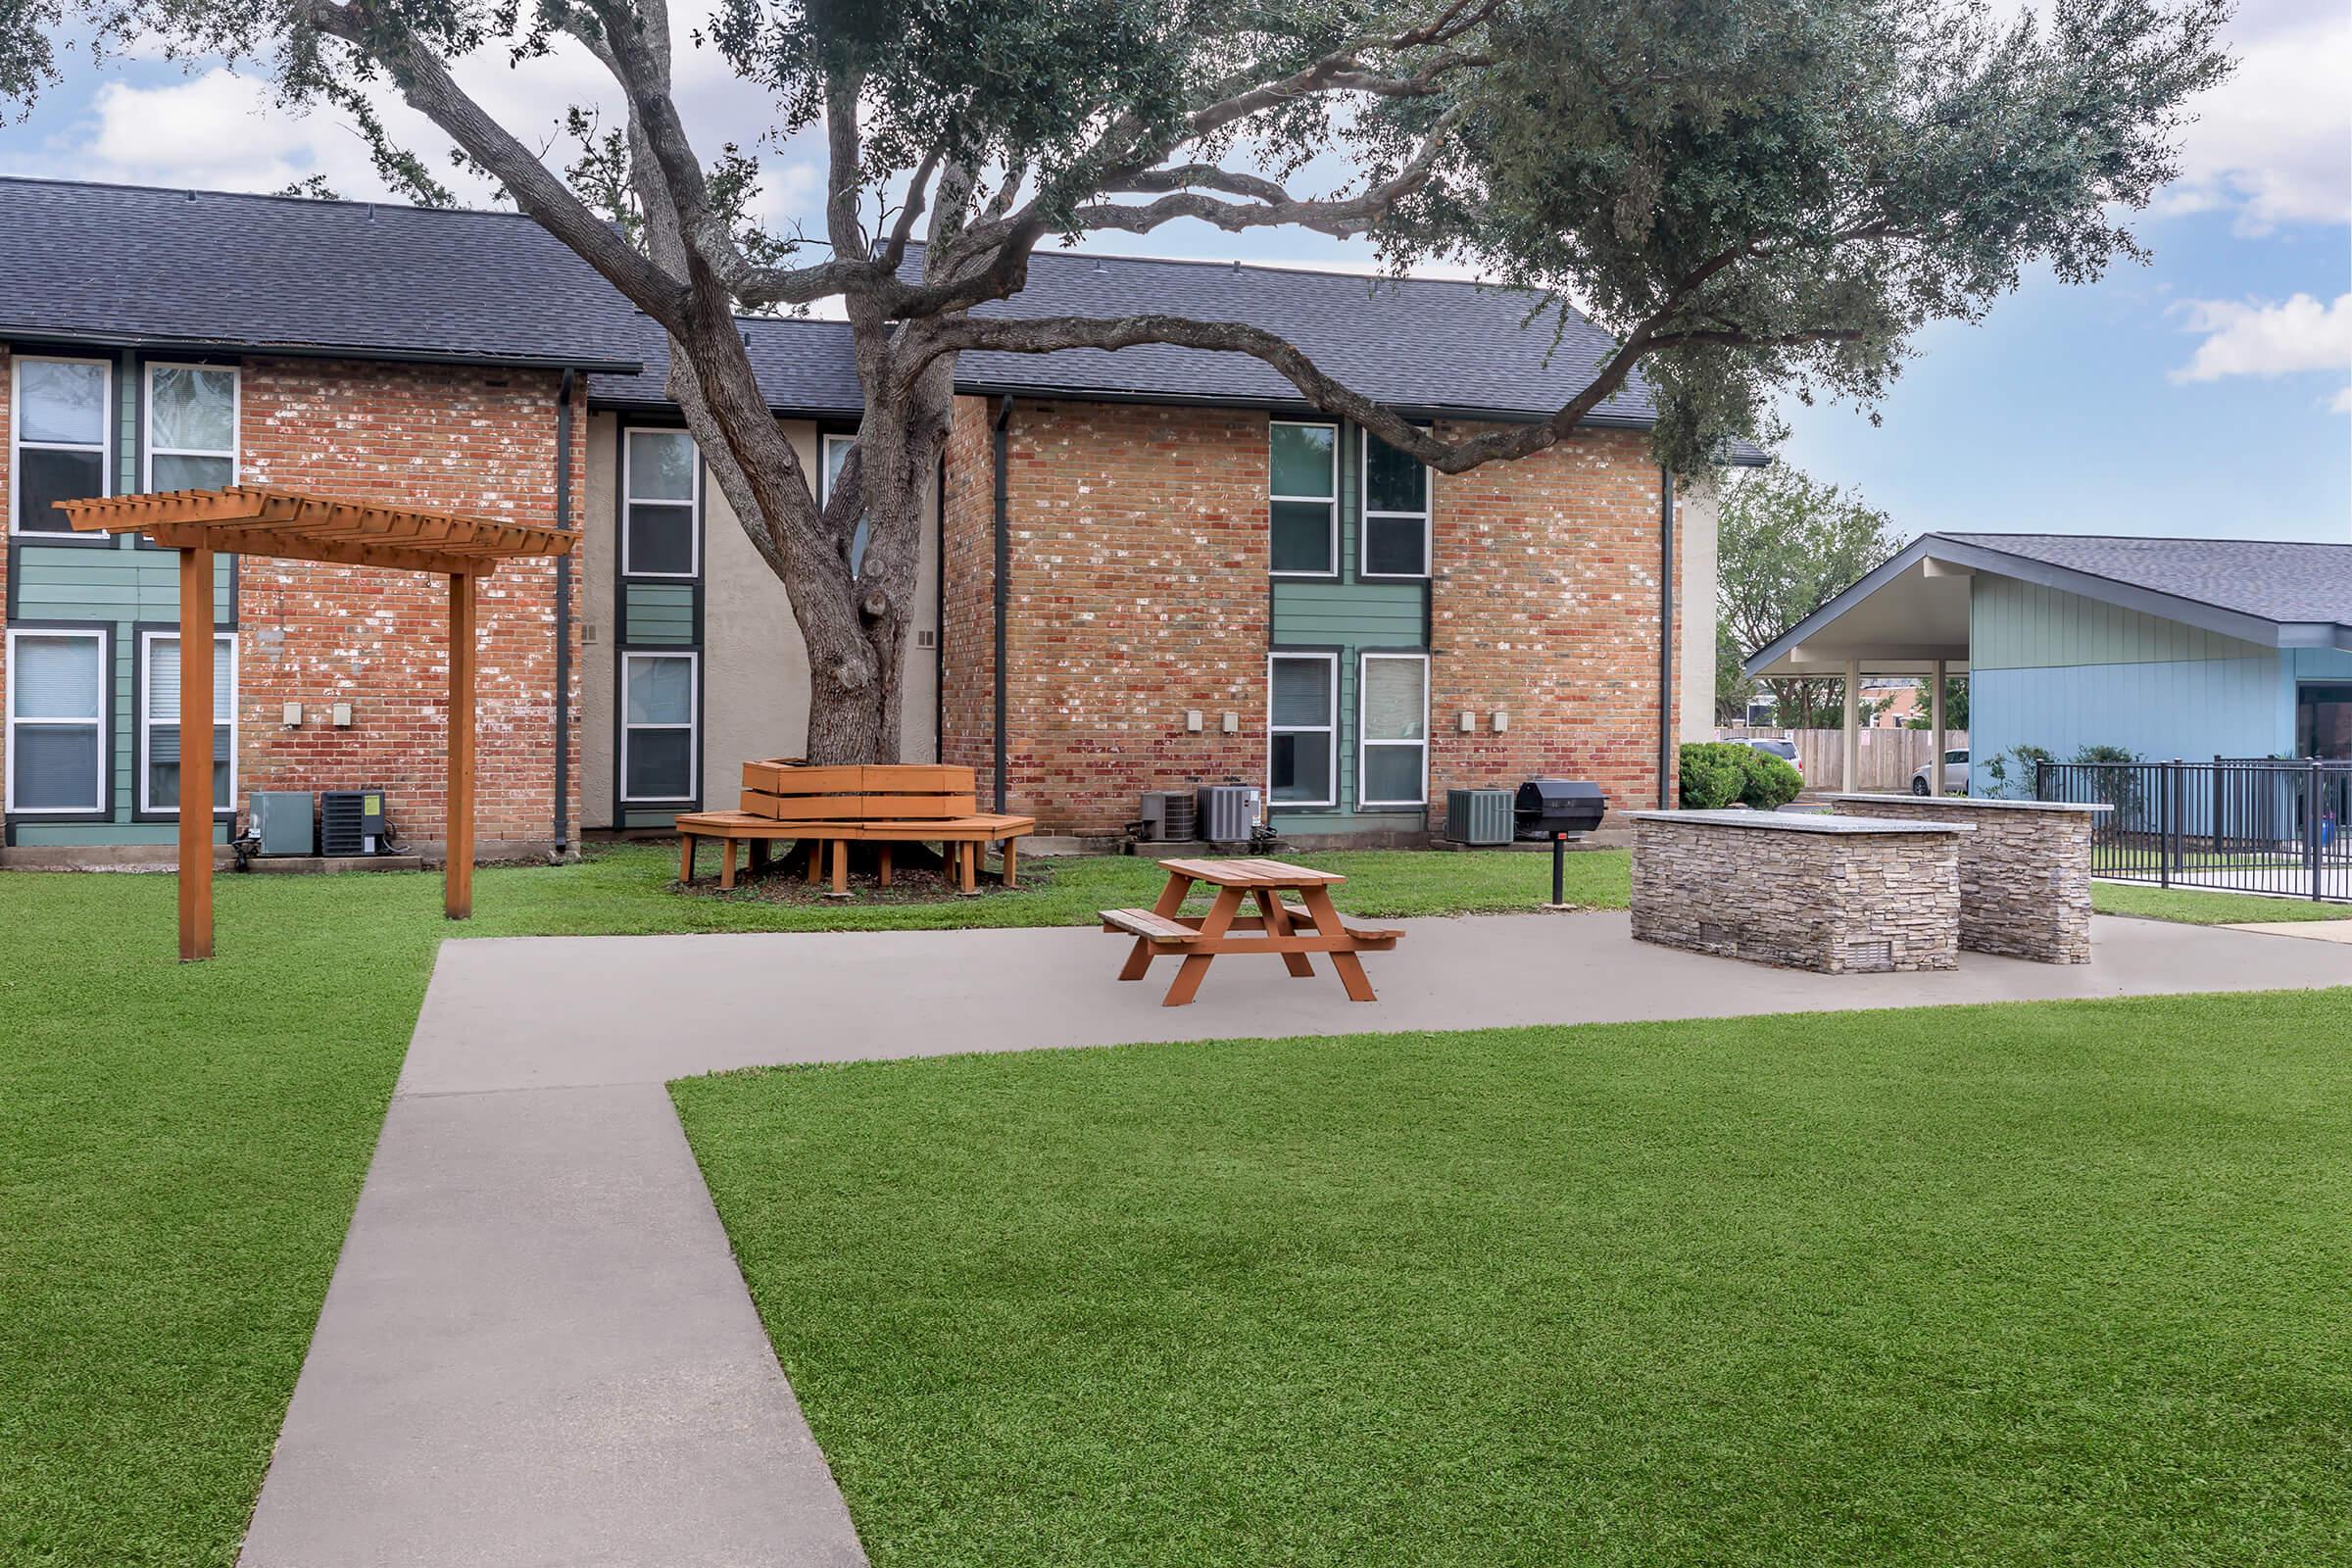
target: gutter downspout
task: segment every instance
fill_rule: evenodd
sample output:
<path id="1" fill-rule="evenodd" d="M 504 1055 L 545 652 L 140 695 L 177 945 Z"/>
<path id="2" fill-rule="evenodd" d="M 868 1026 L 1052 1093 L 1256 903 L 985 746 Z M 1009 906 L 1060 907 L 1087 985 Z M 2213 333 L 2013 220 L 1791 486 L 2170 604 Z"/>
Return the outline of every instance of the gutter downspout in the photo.
<path id="1" fill-rule="evenodd" d="M 555 750 L 555 795 L 553 832 L 555 857 L 562 858 L 569 847 L 568 795 L 571 781 L 568 755 L 570 731 L 571 623 L 571 587 L 573 555 L 557 558 L 555 592 L 556 639 L 554 721 Z M 572 428 L 575 371 L 566 368 L 561 375 L 557 416 L 556 499 L 555 524 L 560 530 L 571 527 Z"/>
<path id="2" fill-rule="evenodd" d="M 1674 659 L 1673 655 L 1675 601 L 1675 490 L 1672 472 L 1661 466 L 1660 514 L 1661 542 L 1658 757 L 1656 808 L 1672 809 L 1670 781 L 1673 773 L 1676 754 L 1674 727 Z"/>
<path id="3" fill-rule="evenodd" d="M 992 427 L 994 466 L 994 560 L 993 582 L 994 686 L 994 811 L 1004 815 L 1007 806 L 1008 730 L 1006 710 L 1008 701 L 1007 625 L 1009 552 L 1008 522 L 1007 437 L 1013 399 L 1007 394 L 1001 399 Z"/>

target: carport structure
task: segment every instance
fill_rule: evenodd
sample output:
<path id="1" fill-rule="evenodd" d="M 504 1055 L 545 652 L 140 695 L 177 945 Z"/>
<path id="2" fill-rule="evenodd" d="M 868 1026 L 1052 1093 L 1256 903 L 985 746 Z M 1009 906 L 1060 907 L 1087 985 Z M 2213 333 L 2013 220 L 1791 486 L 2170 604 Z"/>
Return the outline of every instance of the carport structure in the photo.
<path id="1" fill-rule="evenodd" d="M 452 920 L 469 918 L 473 862 L 478 584 L 505 560 L 564 556 L 577 542 L 571 531 L 345 501 L 256 485 L 110 497 L 58 503 L 77 532 L 135 533 L 178 554 L 181 757 L 208 760 L 214 755 L 215 554 L 222 553 L 432 573 L 447 576 L 450 632 L 445 913 Z M 213 835 L 216 808 L 212 767 L 194 764 L 180 769 L 177 856 L 179 956 L 185 962 L 213 956 Z"/>
<path id="2" fill-rule="evenodd" d="M 1859 692 L 1865 677 L 1911 676 L 1931 680 L 1934 786 L 1940 794 L 1942 761 L 1948 746 L 1945 701 L 1946 677 L 1970 673 L 1971 579 L 1977 568 L 1964 550 L 1930 534 L 1842 592 L 1744 662 L 1749 678 L 1827 678 L 1842 681 L 1842 789 L 1853 789 L 1860 759 Z"/>

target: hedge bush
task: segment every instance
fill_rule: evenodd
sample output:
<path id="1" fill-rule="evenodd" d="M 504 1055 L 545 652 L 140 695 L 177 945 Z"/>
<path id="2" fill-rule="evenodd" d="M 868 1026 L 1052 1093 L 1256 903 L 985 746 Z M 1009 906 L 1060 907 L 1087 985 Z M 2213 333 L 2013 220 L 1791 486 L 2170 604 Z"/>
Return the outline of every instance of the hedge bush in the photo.
<path id="1" fill-rule="evenodd" d="M 1794 800 L 1803 788 L 1803 777 L 1788 760 L 1752 747 L 1735 747 L 1742 756 L 1740 761 L 1743 777 L 1740 798 L 1746 805 L 1757 809 L 1775 809 Z"/>
<path id="2" fill-rule="evenodd" d="M 1794 799 L 1802 791 L 1802 776 L 1788 760 L 1748 746 L 1719 742 L 1684 744 L 1680 751 L 1680 802 L 1688 809 L 1716 809 L 1740 803 L 1757 809 L 1775 809 Z"/>

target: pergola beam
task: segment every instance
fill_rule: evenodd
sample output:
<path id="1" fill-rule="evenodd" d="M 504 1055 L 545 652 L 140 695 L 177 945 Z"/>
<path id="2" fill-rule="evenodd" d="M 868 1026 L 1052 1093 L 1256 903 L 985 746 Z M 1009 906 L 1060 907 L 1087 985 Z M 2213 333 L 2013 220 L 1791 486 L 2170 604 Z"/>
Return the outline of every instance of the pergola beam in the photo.
<path id="1" fill-rule="evenodd" d="M 495 559 L 444 550 L 420 549 L 343 539 L 318 539 L 270 528 L 216 525 L 200 526 L 164 526 L 149 531 L 149 537 L 170 548 L 206 548 L 240 554 L 425 572 L 443 575 L 473 572 L 487 574 L 495 568 Z"/>

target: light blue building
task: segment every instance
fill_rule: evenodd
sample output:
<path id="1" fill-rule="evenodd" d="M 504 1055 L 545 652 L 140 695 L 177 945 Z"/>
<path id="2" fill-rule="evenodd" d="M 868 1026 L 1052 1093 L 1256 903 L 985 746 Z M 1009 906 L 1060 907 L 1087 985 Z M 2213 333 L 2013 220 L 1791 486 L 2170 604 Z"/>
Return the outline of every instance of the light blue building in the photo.
<path id="1" fill-rule="evenodd" d="M 2352 758 L 2352 544 L 1966 533 L 1925 535 L 1757 654 L 1745 666 L 1753 677 L 1825 676 L 1857 682 L 1870 676 L 1962 674 L 1969 676 L 1971 794 L 1993 794 L 1992 762 L 2020 746 L 2039 747 L 2063 760 L 2087 747 L 2118 747 L 2144 759 Z"/>

